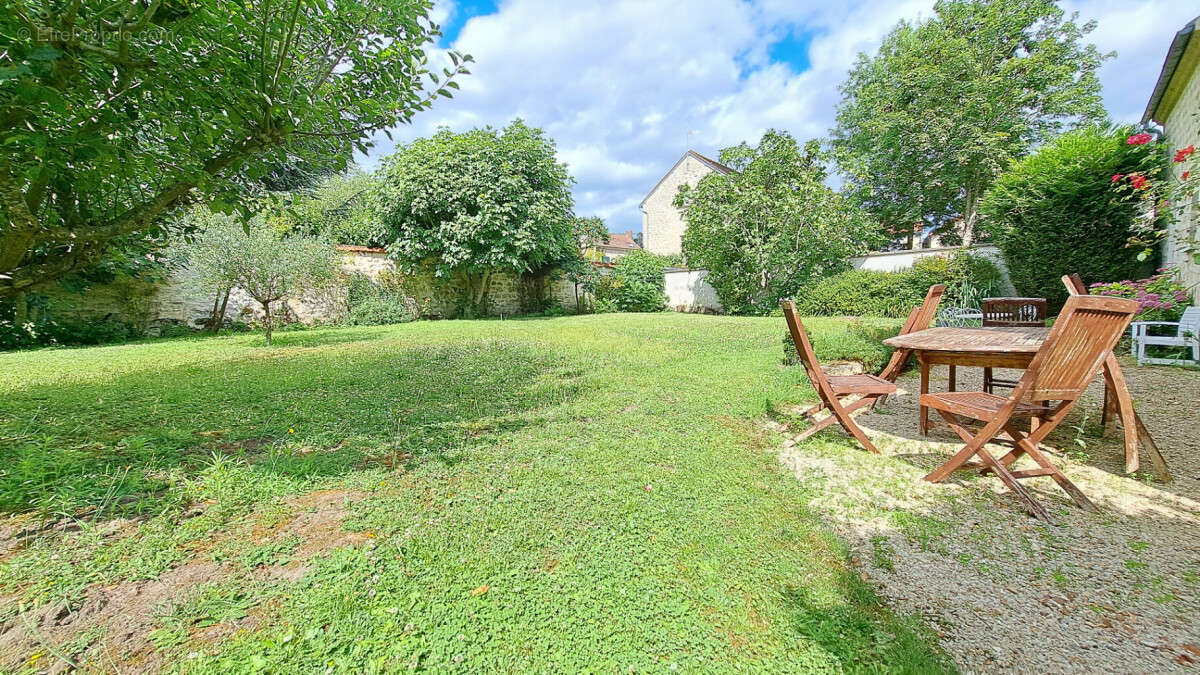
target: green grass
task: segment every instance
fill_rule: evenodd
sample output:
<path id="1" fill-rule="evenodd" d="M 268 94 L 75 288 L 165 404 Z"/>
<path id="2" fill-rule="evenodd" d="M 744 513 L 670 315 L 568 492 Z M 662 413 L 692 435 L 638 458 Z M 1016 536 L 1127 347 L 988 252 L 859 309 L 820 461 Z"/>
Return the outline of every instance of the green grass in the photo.
<path id="1" fill-rule="evenodd" d="M 0 562 L 0 592 L 28 604 L 80 601 L 89 585 L 155 577 L 194 558 L 224 561 L 231 574 L 161 609 L 151 639 L 170 667 L 193 673 L 239 671 L 389 670 L 403 667 L 559 671 L 665 670 L 927 672 L 950 668 L 918 621 L 888 613 L 850 565 L 847 552 L 810 511 L 804 487 L 780 468 L 774 455 L 780 439 L 762 428 L 769 407 L 812 397 L 800 369 L 779 366 L 781 320 L 658 314 L 505 321 L 447 322 L 281 333 L 269 350 L 258 335 L 0 355 L 0 509 L 34 520 L 65 514 L 78 529 L 43 534 Z M 320 490 L 360 491 L 342 526 L 366 541 L 311 559 L 301 580 L 263 583 L 254 570 L 288 562 L 304 542 L 255 536 L 293 518 L 296 498 Z M 201 627 L 250 615 L 256 619 L 245 629 L 208 644 Z M 806 323 L 819 344 L 838 345 L 844 321 L 816 318 Z M 114 517 L 137 517 L 114 533 Z"/>

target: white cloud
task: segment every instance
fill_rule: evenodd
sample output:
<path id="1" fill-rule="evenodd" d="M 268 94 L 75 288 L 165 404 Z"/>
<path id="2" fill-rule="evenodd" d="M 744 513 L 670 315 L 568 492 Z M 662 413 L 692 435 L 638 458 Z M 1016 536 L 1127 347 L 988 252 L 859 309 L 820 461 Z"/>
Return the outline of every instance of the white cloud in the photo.
<path id="1" fill-rule="evenodd" d="M 458 130 L 484 125 L 503 126 L 516 116 L 548 131 L 576 180 L 577 214 L 604 216 L 613 232 L 640 228 L 639 200 L 689 145 L 707 155 L 743 141 L 755 142 L 768 127 L 783 128 L 802 140 L 824 136 L 833 124 L 839 86 L 860 51 L 872 52 L 899 18 L 914 20 L 931 15 L 933 0 L 864 0 L 849 3 L 807 0 L 721 0 L 658 2 L 627 0 L 505 0 L 497 13 L 468 20 L 453 45 L 477 59 L 455 100 L 437 102 L 432 111 L 418 115 L 413 126 L 396 130 L 398 141 L 426 135 L 442 125 Z M 1119 58 L 1106 64 L 1101 73 L 1106 102 L 1115 119 L 1128 121 L 1139 119 L 1172 35 L 1197 10 L 1151 0 L 1069 0 L 1068 9 L 1079 9 L 1082 20 L 1098 19 L 1098 27 L 1091 37 L 1103 51 L 1118 50 Z M 769 62 L 770 44 L 797 30 L 812 35 L 808 53 L 809 68 L 798 73 L 787 64 Z M 439 2 L 435 20 L 442 23 L 460 8 Z M 391 144 L 382 138 L 366 164 L 391 151 Z"/>

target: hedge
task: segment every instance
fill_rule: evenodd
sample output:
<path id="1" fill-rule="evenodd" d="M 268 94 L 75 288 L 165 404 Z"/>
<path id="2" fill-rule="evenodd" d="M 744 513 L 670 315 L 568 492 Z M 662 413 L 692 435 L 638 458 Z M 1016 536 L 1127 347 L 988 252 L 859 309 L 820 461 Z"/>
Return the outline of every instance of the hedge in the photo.
<path id="1" fill-rule="evenodd" d="M 940 283 L 948 285 L 942 306 L 953 306 L 965 295 L 981 296 L 999 294 L 1002 289 L 1002 276 L 998 267 L 990 259 L 961 252 L 955 252 L 947 256 L 928 256 L 920 259 L 908 270 L 889 272 L 870 270 L 850 270 L 827 278 L 805 289 L 795 300 L 799 312 L 806 316 L 849 316 L 906 317 L 913 307 L 922 301 L 930 286 Z"/>

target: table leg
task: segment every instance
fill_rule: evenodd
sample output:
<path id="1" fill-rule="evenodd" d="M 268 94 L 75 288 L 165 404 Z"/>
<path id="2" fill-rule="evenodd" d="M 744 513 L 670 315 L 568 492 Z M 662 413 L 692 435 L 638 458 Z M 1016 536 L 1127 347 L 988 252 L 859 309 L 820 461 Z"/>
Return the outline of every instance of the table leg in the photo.
<path id="1" fill-rule="evenodd" d="M 922 354 L 918 356 L 920 367 L 921 378 L 920 387 L 920 394 L 923 395 L 929 393 L 929 376 L 930 366 L 923 356 Z M 920 405 L 919 410 L 919 431 L 922 436 L 928 435 L 929 424 L 928 419 L 928 409 L 925 405 Z"/>
<path id="2" fill-rule="evenodd" d="M 948 370 L 949 370 L 948 383 L 948 391 L 952 392 L 956 391 L 956 365 L 949 365 Z"/>

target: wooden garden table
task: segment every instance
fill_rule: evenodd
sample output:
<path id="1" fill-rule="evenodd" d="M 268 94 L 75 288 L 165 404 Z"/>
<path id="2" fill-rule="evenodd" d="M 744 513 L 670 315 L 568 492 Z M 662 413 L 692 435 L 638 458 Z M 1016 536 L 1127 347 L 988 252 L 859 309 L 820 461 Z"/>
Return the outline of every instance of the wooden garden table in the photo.
<path id="1" fill-rule="evenodd" d="M 915 353 L 921 367 L 921 394 L 928 393 L 930 365 L 949 365 L 949 391 L 955 391 L 956 366 L 969 366 L 1023 369 L 1027 367 L 1049 333 L 1049 329 L 1042 327 L 937 327 L 893 337 L 883 341 L 885 345 Z M 1130 391 L 1116 358 L 1110 353 L 1104 363 L 1105 397 L 1102 424 L 1106 427 L 1111 412 L 1115 412 L 1124 428 L 1126 471 L 1131 474 L 1139 469 L 1139 438 L 1149 452 L 1154 471 L 1160 480 L 1170 481 L 1171 477 L 1160 452 L 1133 406 Z M 929 427 L 928 408 L 920 406 L 919 428 L 922 435 L 927 435 Z"/>

